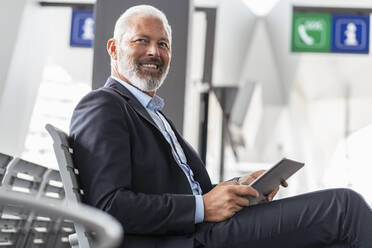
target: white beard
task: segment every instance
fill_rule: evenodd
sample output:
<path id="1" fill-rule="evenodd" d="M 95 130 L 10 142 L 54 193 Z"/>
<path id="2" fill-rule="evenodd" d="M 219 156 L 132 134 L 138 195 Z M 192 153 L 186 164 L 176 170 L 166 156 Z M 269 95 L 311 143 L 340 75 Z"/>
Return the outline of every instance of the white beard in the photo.
<path id="1" fill-rule="evenodd" d="M 128 79 L 130 83 L 142 91 L 147 92 L 152 92 L 157 90 L 163 83 L 169 71 L 169 64 L 165 70 L 159 77 L 155 77 L 151 75 L 147 75 L 140 77 L 139 72 L 138 66 L 134 63 L 133 59 L 121 51 L 118 51 L 118 72 L 122 75 L 127 79 Z"/>

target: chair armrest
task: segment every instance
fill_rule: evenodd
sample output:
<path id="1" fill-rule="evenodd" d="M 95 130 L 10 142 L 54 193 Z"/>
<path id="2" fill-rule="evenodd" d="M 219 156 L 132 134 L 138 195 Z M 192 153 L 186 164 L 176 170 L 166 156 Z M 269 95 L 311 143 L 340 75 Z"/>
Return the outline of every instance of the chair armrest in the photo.
<path id="1" fill-rule="evenodd" d="M 120 243 L 124 232 L 120 223 L 111 216 L 104 212 L 95 208 L 79 203 L 73 206 L 69 207 L 57 205 L 52 205 L 56 202 L 40 199 L 36 202 L 32 197 L 28 197 L 24 195 L 13 194 L 9 192 L 0 192 L 0 205 L 19 205 L 34 211 L 48 217 L 55 218 L 61 217 L 82 225 L 84 225 L 87 231 L 95 233 L 94 247 L 109 248 L 117 247 Z"/>

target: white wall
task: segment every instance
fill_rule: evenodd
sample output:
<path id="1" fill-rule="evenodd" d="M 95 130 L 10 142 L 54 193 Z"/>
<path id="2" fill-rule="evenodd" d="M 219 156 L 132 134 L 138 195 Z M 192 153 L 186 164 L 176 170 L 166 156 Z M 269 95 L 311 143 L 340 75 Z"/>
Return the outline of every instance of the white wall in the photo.
<path id="1" fill-rule="evenodd" d="M 48 19 L 43 20 L 50 22 L 53 28 L 49 30 L 47 34 L 50 44 L 46 52 L 47 56 L 42 71 L 39 88 L 29 124 L 28 128 L 28 132 L 24 142 L 25 146 L 21 156 L 24 159 L 53 168 L 57 168 L 54 152 L 52 148 L 52 141 L 44 128 L 46 123 L 50 123 L 67 132 L 68 132 L 71 115 L 73 110 L 77 103 L 85 94 L 91 90 L 91 85 L 93 54 L 93 48 L 85 48 L 71 47 L 69 46 L 72 8 L 66 7 L 43 7 L 42 12 L 47 13 Z"/>
<path id="2" fill-rule="evenodd" d="M 51 143 L 44 143 L 50 139 L 44 130 L 45 122 L 50 122 L 67 131 L 71 113 L 78 100 L 90 89 L 92 70 L 92 48 L 70 48 L 69 39 L 72 9 L 67 7 L 41 7 L 36 1 L 28 0 L 21 6 L 9 1 L 9 15 L 15 18 L 20 17 L 13 22 L 8 19 L 10 37 L 3 43 L 8 45 L 9 50 L 14 47 L 12 52 L 8 51 L 9 61 L 9 67 L 6 73 L 6 79 L 2 82 L 3 90 L 0 100 L 0 152 L 23 157 L 34 162 L 52 167 L 56 166 L 55 161 L 50 162 L 49 158 L 54 158 Z M 6 58 L 1 57 L 1 63 L 7 63 Z M 17 22 L 19 23 L 17 31 Z"/>
<path id="3" fill-rule="evenodd" d="M 26 0 L 20 0 L 18 1 L 8 1 L 6 8 L 0 8 L 0 29 L 3 33 L 5 38 L 2 39 L 0 49 L 0 98 L 7 78 L 9 68 L 11 60 L 14 50 L 16 41 L 18 37 L 18 33 L 22 15 L 24 10 L 24 7 Z"/>
<path id="4" fill-rule="evenodd" d="M 24 11 L 20 19 L 20 24 L 16 41 L 9 68 L 3 89 L 0 105 L 0 151 L 10 154 L 18 155 L 22 152 L 24 140 L 27 132 L 30 119 L 38 88 L 40 83 L 41 75 L 49 44 L 50 44 L 47 32 L 51 29 L 50 22 L 47 22 L 48 18 L 35 1 L 30 0 L 25 2 Z"/>

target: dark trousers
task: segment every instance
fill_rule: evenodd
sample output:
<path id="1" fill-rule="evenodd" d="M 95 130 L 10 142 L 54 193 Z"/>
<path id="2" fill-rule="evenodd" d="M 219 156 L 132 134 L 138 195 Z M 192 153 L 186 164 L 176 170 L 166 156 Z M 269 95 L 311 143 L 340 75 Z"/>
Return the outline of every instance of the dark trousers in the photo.
<path id="1" fill-rule="evenodd" d="M 311 248 L 322 247 L 349 247 L 372 248 L 372 210 L 359 194 L 349 189 L 332 189 L 302 195 L 245 208 L 227 221 L 216 223 L 202 223 L 197 225 L 197 229 L 195 247 L 220 248 L 263 248 L 267 247 L 282 248 L 298 248 L 307 247 Z"/>

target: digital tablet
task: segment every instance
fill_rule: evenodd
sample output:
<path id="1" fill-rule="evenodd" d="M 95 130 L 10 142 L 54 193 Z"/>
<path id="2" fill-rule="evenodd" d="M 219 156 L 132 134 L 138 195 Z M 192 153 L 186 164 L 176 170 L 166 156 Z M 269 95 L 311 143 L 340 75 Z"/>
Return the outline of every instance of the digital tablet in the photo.
<path id="1" fill-rule="evenodd" d="M 251 183 L 250 186 L 256 189 L 259 193 L 259 197 L 255 198 L 251 196 L 247 196 L 250 206 L 259 203 L 264 197 L 268 195 L 277 187 L 284 181 L 286 180 L 304 166 L 304 163 L 299 162 L 284 158 L 268 170 Z"/>

